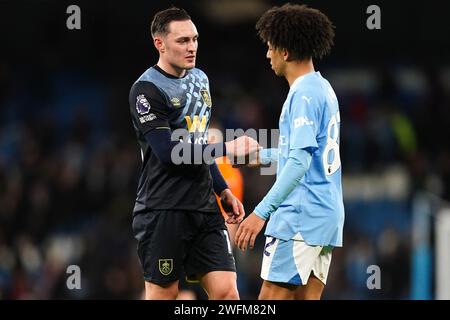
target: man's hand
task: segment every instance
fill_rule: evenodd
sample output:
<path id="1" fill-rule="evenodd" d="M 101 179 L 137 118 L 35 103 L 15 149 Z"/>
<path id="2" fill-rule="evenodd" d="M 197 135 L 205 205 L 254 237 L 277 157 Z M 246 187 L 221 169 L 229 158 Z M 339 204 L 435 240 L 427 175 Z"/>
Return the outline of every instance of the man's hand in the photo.
<path id="1" fill-rule="evenodd" d="M 263 149 L 261 148 L 256 152 L 251 155 L 250 154 L 249 160 L 249 164 L 248 162 L 247 167 L 253 168 L 260 167 L 261 165 L 260 153 Z"/>
<path id="2" fill-rule="evenodd" d="M 239 157 L 245 157 L 243 156 L 251 155 L 256 152 L 262 148 L 257 141 L 250 137 L 244 135 L 235 139 L 231 141 L 225 142 L 227 153 L 227 155 L 234 157 L 234 158 Z"/>
<path id="3" fill-rule="evenodd" d="M 240 225 L 236 234 L 235 239 L 235 243 L 244 253 L 247 248 L 248 244 L 249 244 L 250 249 L 253 249 L 256 237 L 263 227 L 265 222 L 266 221 L 259 217 L 254 213 L 251 213 Z"/>
<path id="4" fill-rule="evenodd" d="M 221 192 L 220 196 L 222 207 L 229 218 L 225 221 L 230 224 L 236 224 L 242 221 L 245 215 L 245 212 L 242 204 L 232 193 L 230 189 L 226 189 Z"/>

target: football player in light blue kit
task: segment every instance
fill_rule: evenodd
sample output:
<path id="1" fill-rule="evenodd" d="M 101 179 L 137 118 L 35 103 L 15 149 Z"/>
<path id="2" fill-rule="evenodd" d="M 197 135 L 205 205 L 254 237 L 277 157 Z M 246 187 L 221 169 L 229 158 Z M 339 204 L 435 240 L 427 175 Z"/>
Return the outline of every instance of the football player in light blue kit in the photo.
<path id="1" fill-rule="evenodd" d="M 302 5 L 287 4 L 281 7 L 275 7 L 269 10 L 261 17 L 256 26 L 261 39 L 268 44 L 267 56 L 276 75 L 285 77 L 289 84 L 290 89 L 279 119 L 280 136 L 278 149 L 264 149 L 259 154 L 260 163 L 278 162 L 276 182 L 265 197 L 254 210 L 241 224 L 236 236 L 236 243 L 244 252 L 249 244 L 252 249 L 256 237 L 268 219 L 265 233 L 266 237 L 261 274 L 264 280 L 258 299 L 320 299 L 326 282 L 331 260 L 331 248 L 342 246 L 342 238 L 344 219 L 344 211 L 341 180 L 341 164 L 339 152 L 339 142 L 340 120 L 338 101 L 330 83 L 314 70 L 313 59 L 320 58 L 329 52 L 333 43 L 334 32 L 332 24 L 326 16 L 318 10 Z"/>

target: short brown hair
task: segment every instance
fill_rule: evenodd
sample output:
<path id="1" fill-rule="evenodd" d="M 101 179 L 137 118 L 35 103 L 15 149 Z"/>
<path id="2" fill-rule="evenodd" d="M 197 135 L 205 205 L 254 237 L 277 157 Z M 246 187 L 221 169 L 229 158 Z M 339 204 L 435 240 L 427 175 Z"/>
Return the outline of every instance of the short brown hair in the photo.
<path id="1" fill-rule="evenodd" d="M 191 20 L 191 18 L 187 12 L 183 9 L 181 9 L 176 7 L 172 7 L 165 10 L 156 13 L 151 24 L 151 34 L 154 38 L 156 34 L 160 34 L 165 35 L 169 32 L 168 27 L 171 21 L 182 21 Z"/>

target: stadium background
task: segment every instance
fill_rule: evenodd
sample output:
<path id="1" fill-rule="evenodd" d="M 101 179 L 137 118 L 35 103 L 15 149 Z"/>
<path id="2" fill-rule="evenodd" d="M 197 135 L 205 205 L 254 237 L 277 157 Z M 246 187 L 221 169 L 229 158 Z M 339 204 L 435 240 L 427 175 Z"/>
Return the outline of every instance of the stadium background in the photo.
<path id="1" fill-rule="evenodd" d="M 143 284 L 131 230 L 131 213 L 134 201 L 140 158 L 128 110 L 128 91 L 135 79 L 158 59 L 149 34 L 149 24 L 154 13 L 173 4 L 188 9 L 200 33 L 197 66 L 205 71 L 210 79 L 214 112 L 212 118 L 226 128 L 276 128 L 281 107 L 288 90 L 285 80 L 275 77 L 265 57 L 266 48 L 256 36 L 254 25 L 260 14 L 271 5 L 285 3 L 280 1 L 258 0 L 96 2 L 82 1 L 0 1 L 0 299 L 139 299 Z M 330 56 L 315 66 L 333 85 L 340 101 L 342 125 L 341 140 L 346 218 L 343 249 L 336 250 L 324 299 L 436 299 L 435 215 L 450 199 L 450 54 L 448 7 L 441 0 L 422 3 L 403 1 L 344 1 L 304 1 L 312 6 L 323 10 L 336 25 L 335 46 Z M 259 275 L 263 239 L 260 235 L 256 249 L 245 254 L 236 253 L 240 294 L 243 299 L 255 299 L 261 283 Z M 250 212 L 271 186 L 274 176 L 259 176 L 257 169 L 242 169 L 245 180 L 245 209 Z M 68 290 L 66 268 L 72 264 L 79 265 L 82 273 L 82 290 Z M 371 3 L 381 6 L 381 30 L 368 30 L 366 9 Z M 71 3 L 81 7 L 81 30 L 68 30 L 66 9 Z M 381 290 L 367 290 L 368 265 L 379 265 L 381 272 Z"/>

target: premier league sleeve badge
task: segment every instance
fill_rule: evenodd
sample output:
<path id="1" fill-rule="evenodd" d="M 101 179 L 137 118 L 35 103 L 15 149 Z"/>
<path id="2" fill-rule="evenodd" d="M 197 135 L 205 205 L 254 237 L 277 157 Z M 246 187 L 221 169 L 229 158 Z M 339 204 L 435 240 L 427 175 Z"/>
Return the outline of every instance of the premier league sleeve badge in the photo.
<path id="1" fill-rule="evenodd" d="M 144 94 L 143 94 L 136 96 L 136 109 L 138 113 L 138 114 L 143 115 L 148 114 L 150 110 L 151 107 Z"/>

